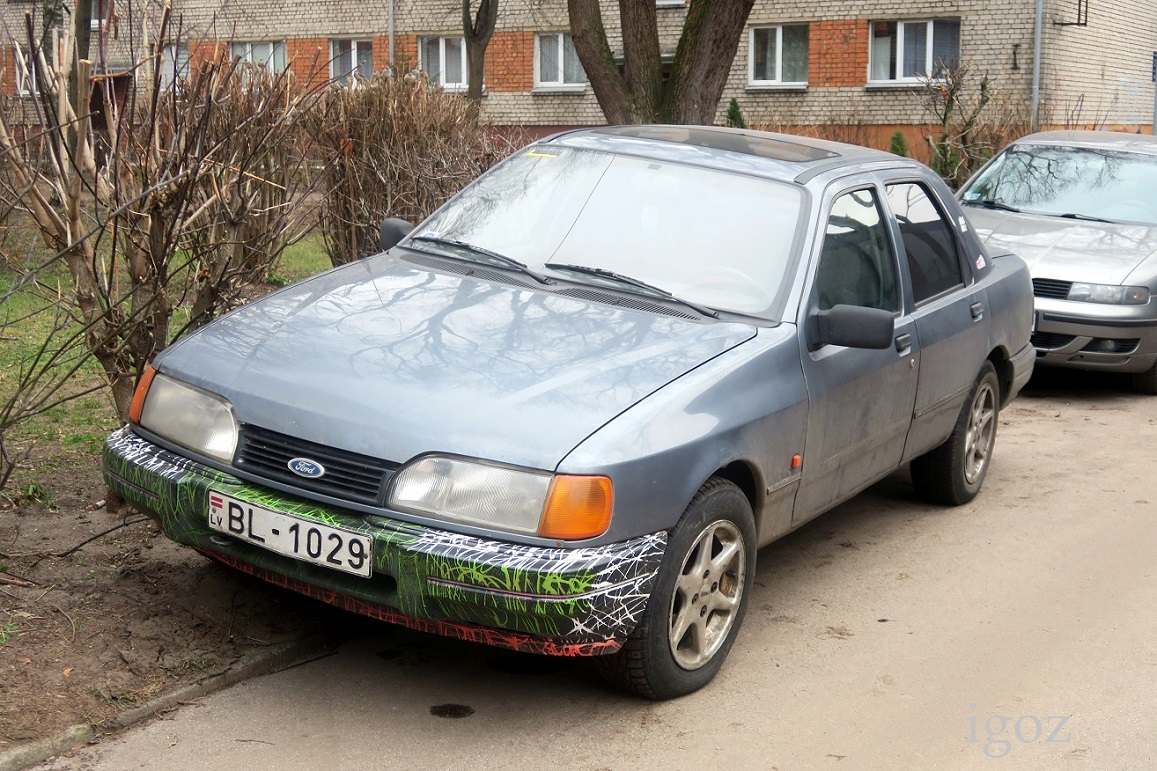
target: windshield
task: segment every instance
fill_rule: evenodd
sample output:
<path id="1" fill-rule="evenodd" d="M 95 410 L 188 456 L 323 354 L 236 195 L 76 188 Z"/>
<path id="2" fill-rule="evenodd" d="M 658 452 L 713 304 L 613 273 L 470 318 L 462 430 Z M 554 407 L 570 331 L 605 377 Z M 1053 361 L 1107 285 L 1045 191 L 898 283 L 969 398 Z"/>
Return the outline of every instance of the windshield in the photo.
<path id="1" fill-rule="evenodd" d="M 611 285 L 598 276 L 564 269 L 567 265 L 602 269 L 644 282 L 686 301 L 712 308 L 759 315 L 772 309 L 785 286 L 803 205 L 803 191 L 789 185 L 744 175 L 646 159 L 568 148 L 532 146 L 480 178 L 414 232 L 415 238 L 437 238 L 463 242 L 518 260 L 533 270 L 572 280 Z"/>
<path id="2" fill-rule="evenodd" d="M 1089 148 L 1026 145 L 1008 148 L 961 195 L 965 204 L 1009 207 L 1030 213 L 1157 225 L 1157 157 L 1142 154 Z"/>

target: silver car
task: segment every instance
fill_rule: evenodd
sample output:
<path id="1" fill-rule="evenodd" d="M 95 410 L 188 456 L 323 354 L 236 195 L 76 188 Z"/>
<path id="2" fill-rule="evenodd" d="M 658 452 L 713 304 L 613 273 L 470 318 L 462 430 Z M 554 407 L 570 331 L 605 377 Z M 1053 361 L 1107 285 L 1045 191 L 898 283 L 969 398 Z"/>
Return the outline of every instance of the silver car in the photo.
<path id="1" fill-rule="evenodd" d="M 1034 134 L 1012 143 L 976 174 L 958 193 L 970 219 L 991 251 L 1014 251 L 1028 263 L 1033 281 L 1036 307 L 1033 338 L 1039 365 L 1132 373 L 1135 389 L 1148 394 L 1157 393 L 1157 303 L 1152 298 L 1157 289 L 1157 137 L 1104 131 L 1059 131 Z"/>
<path id="2" fill-rule="evenodd" d="M 239 570 L 356 612 L 421 630 L 542 655 L 593 656 L 607 676 L 650 698 L 670 698 L 701 688 L 719 670 L 741 627 L 755 574 L 756 550 L 910 462 L 916 488 L 935 502 L 962 504 L 978 494 L 991 463 L 999 412 L 1031 375 L 1031 289 L 1020 258 L 988 256 L 946 186 L 921 164 L 881 152 L 788 136 L 698 127 L 631 126 L 574 131 L 532 144 L 484 175 L 415 229 L 391 220 L 382 226 L 383 253 L 286 288 L 200 330 L 160 353 L 139 386 L 130 424 L 106 440 L 103 463 L 108 484 L 161 523 L 167 535 Z"/>

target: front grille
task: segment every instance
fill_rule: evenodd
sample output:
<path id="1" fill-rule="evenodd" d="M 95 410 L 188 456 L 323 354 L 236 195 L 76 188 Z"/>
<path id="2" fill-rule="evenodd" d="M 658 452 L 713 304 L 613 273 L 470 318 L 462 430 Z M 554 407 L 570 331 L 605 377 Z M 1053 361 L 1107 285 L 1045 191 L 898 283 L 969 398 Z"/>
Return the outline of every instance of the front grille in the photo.
<path id="1" fill-rule="evenodd" d="M 300 439 L 252 425 L 243 425 L 239 432 L 238 449 L 234 458 L 234 467 L 253 474 L 302 489 L 360 503 L 379 504 L 386 483 L 397 468 L 398 464 Z M 325 474 L 317 478 L 304 478 L 290 471 L 287 464 L 294 459 L 303 457 L 325 466 Z"/>
<path id="2" fill-rule="evenodd" d="M 1066 299 L 1071 288 L 1072 282 L 1050 279 L 1034 278 L 1032 280 L 1034 296 L 1038 297 L 1056 299 Z"/>
<path id="3" fill-rule="evenodd" d="M 1071 343 L 1076 336 L 1043 332 L 1038 331 L 1032 335 L 1031 342 L 1034 347 L 1040 349 L 1059 349 Z"/>
<path id="4" fill-rule="evenodd" d="M 1084 352 L 1126 354 L 1130 354 L 1134 352 L 1138 346 L 1140 340 L 1135 338 L 1119 339 L 1094 338 L 1080 350 Z"/>

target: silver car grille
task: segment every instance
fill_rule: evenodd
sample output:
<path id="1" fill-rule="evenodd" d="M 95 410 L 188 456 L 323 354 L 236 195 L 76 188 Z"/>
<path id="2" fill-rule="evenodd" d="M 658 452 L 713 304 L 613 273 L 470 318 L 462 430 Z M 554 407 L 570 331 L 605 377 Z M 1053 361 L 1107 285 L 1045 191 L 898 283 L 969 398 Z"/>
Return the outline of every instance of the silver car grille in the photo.
<path id="1" fill-rule="evenodd" d="M 255 475 L 308 491 L 324 494 L 335 498 L 369 504 L 381 504 L 386 484 L 397 468 L 398 464 L 300 439 L 246 423 L 240 428 L 238 446 L 233 462 L 235 467 Z M 288 464 L 296 458 L 305 458 L 324 467 L 325 472 L 322 476 L 310 478 L 300 476 L 290 470 Z"/>

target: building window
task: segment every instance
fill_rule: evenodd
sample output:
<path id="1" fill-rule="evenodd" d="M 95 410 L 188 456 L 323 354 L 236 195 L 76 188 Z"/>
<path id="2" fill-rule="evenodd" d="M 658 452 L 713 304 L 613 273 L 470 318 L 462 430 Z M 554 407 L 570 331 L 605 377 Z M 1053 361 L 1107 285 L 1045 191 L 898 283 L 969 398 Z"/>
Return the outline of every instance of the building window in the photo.
<path id="1" fill-rule="evenodd" d="M 175 84 L 188 78 L 190 57 L 187 45 L 174 45 L 167 46 L 162 49 L 161 84 L 162 88 L 170 88 Z"/>
<path id="2" fill-rule="evenodd" d="M 371 40 L 331 40 L 331 77 L 342 82 L 353 82 L 355 74 L 365 79 L 371 78 L 373 74 L 373 48 Z"/>
<path id="3" fill-rule="evenodd" d="M 420 69 L 427 74 L 431 81 L 449 89 L 464 89 L 467 85 L 465 38 L 459 37 L 431 37 L 422 39 L 420 50 Z"/>
<path id="4" fill-rule="evenodd" d="M 535 87 L 549 89 L 581 89 L 584 85 L 586 76 L 574 46 L 573 38 L 570 33 L 540 33 L 535 35 Z"/>
<path id="5" fill-rule="evenodd" d="M 870 26 L 870 82 L 917 82 L 923 79 L 943 77 L 944 72 L 958 66 L 960 55 L 960 20 L 939 19 L 923 21 L 899 21 L 873 22 Z"/>
<path id="6" fill-rule="evenodd" d="M 94 30 L 101 30 L 108 20 L 111 7 L 111 0 L 91 0 L 90 17 L 90 28 Z"/>
<path id="7" fill-rule="evenodd" d="M 16 43 L 14 49 L 17 94 L 30 95 L 39 92 L 36 75 L 35 58 L 31 50 L 27 50 Z"/>
<path id="8" fill-rule="evenodd" d="M 776 85 L 780 84 L 805 85 L 808 78 L 809 26 L 805 24 L 758 27 L 751 28 L 749 42 L 749 84 L 754 85 Z"/>
<path id="9" fill-rule="evenodd" d="M 263 41 L 259 42 L 231 42 L 230 47 L 230 54 L 231 58 L 270 69 L 275 72 L 285 71 L 288 67 L 286 45 L 283 41 L 276 42 Z"/>

